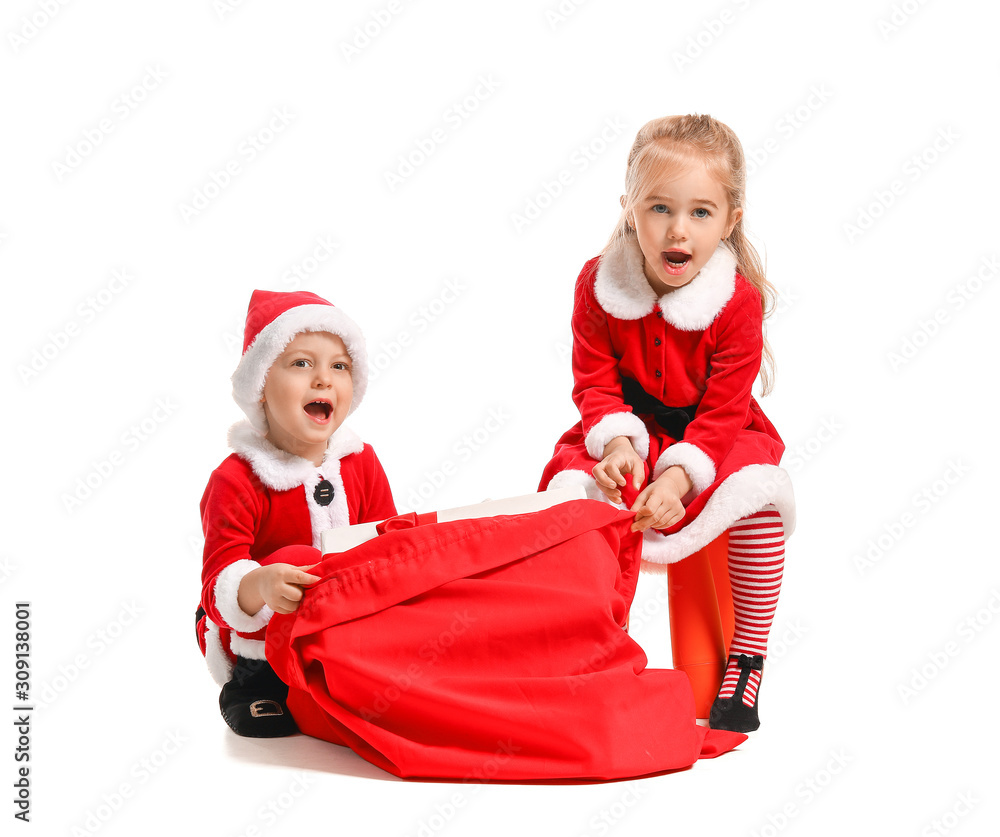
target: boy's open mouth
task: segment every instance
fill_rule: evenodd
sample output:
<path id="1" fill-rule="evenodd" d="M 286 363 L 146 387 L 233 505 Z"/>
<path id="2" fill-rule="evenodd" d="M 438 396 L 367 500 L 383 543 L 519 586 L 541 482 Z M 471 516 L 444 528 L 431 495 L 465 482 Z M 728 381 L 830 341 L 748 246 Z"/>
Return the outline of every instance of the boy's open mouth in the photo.
<path id="1" fill-rule="evenodd" d="M 332 405 L 328 402 L 316 400 L 305 405 L 304 409 L 307 414 L 316 421 L 323 423 L 329 420 L 332 413 Z"/>
<path id="2" fill-rule="evenodd" d="M 686 270 L 688 263 L 692 258 L 691 254 L 678 250 L 665 251 L 661 254 L 662 262 L 664 267 L 667 272 L 673 275 L 678 275 L 682 273 Z"/>

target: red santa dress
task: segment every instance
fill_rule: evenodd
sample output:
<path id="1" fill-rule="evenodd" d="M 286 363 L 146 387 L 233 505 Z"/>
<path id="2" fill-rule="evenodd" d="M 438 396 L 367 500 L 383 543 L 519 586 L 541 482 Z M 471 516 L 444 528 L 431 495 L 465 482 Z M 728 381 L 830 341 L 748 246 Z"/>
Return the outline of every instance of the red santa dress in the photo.
<path id="1" fill-rule="evenodd" d="M 787 538 L 794 528 L 795 508 L 790 477 L 778 464 L 784 449 L 781 438 L 752 395 L 752 386 L 759 372 L 763 346 L 760 293 L 736 270 L 735 256 L 723 242 L 692 282 L 658 298 L 643 273 L 643 255 L 636 240 L 630 239 L 586 263 L 577 280 L 572 318 L 574 398 L 582 419 L 560 438 L 541 478 L 540 490 L 581 484 L 594 499 L 604 499 L 591 474 L 609 441 L 618 436 L 627 436 L 646 463 L 646 478 L 656 479 L 671 465 L 681 465 L 694 485 L 685 500 L 686 516 L 669 528 L 644 532 L 643 558 L 646 569 L 662 568 L 704 547 L 740 519 L 772 503 L 780 512 Z M 637 495 L 630 483 L 623 491 L 623 502 L 629 507 Z"/>
<path id="2" fill-rule="evenodd" d="M 228 440 L 234 452 L 212 473 L 200 504 L 205 537 L 201 604 L 204 614 L 198 625 L 199 643 L 214 679 L 221 687 L 230 679 L 236 655 L 251 659 L 265 659 L 264 631 L 274 612 L 266 605 L 253 617 L 243 612 L 236 602 L 241 578 L 258 566 L 279 562 L 302 566 L 320 562 L 320 536 L 324 530 L 391 517 L 397 514 L 386 475 L 372 448 L 344 425 L 332 435 L 321 466 L 276 448 L 246 420 L 231 427 Z M 333 500 L 323 505 L 316 488 L 324 479 L 333 486 Z"/>

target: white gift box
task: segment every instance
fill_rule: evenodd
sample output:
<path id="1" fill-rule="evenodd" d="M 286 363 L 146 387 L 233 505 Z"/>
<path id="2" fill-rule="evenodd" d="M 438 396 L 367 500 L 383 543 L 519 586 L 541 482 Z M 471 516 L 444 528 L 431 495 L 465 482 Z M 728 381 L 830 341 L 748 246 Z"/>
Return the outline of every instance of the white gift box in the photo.
<path id="1" fill-rule="evenodd" d="M 456 520 L 529 513 L 543 510 L 562 503 L 587 498 L 583 486 L 574 486 L 503 499 L 487 501 L 473 505 L 437 511 L 436 522 L 447 522 Z M 348 550 L 377 536 L 376 527 L 383 521 L 375 521 L 323 531 L 321 538 L 321 551 L 324 555 Z"/>

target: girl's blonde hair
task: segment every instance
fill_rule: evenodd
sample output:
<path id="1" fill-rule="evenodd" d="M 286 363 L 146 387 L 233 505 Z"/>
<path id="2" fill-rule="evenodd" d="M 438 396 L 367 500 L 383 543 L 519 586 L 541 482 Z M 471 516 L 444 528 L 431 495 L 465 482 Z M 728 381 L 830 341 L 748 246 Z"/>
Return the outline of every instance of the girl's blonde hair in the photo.
<path id="1" fill-rule="evenodd" d="M 731 213 L 736 209 L 744 210 L 746 181 L 745 159 L 740 141 L 730 127 L 707 115 L 684 115 L 659 118 L 649 121 L 639 130 L 628 157 L 622 215 L 604 251 L 624 245 L 637 234 L 628 223 L 633 211 L 648 191 L 654 179 L 688 168 L 694 159 L 703 161 L 710 173 L 727 193 Z M 772 312 L 777 294 L 772 284 L 766 279 L 759 255 L 746 237 L 742 215 L 725 241 L 735 255 L 738 270 L 760 293 L 764 318 Z M 774 357 L 765 335 L 760 376 L 763 395 L 769 394 L 773 386 Z"/>

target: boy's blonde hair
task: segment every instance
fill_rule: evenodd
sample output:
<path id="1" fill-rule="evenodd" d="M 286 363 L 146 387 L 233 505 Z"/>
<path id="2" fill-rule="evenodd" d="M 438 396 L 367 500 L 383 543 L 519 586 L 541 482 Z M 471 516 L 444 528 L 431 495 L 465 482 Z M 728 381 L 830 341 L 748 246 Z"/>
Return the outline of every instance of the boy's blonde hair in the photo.
<path id="1" fill-rule="evenodd" d="M 655 178 L 686 169 L 695 160 L 701 161 L 726 192 L 730 206 L 730 213 L 737 208 L 745 211 L 746 167 L 741 143 L 733 131 L 723 123 L 707 115 L 682 115 L 663 117 L 649 121 L 640 129 L 629 153 L 621 217 L 604 251 L 623 246 L 637 235 L 627 221 Z M 726 242 L 735 256 L 738 270 L 760 293 L 764 318 L 772 312 L 777 294 L 772 284 L 766 279 L 759 255 L 747 238 L 744 229 L 744 217 L 740 216 Z M 760 376 L 763 395 L 769 394 L 773 386 L 774 357 L 765 335 Z"/>

